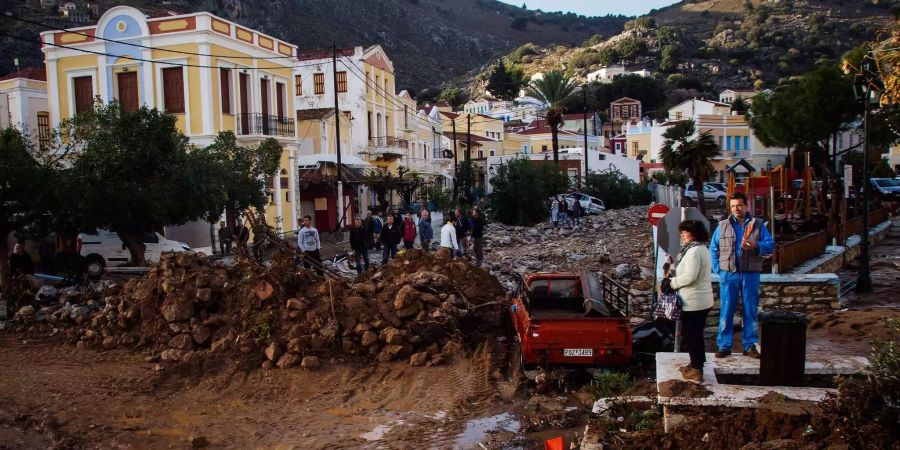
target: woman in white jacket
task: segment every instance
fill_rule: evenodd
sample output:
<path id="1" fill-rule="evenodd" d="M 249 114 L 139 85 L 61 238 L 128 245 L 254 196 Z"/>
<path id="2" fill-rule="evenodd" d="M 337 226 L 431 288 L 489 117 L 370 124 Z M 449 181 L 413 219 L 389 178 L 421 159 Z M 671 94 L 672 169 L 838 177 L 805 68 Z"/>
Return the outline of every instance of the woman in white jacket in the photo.
<path id="1" fill-rule="evenodd" d="M 455 228 L 453 224 L 453 214 L 445 212 L 444 217 L 445 224 L 442 226 L 440 234 L 441 236 L 440 243 L 441 249 L 449 249 L 450 258 L 452 259 L 454 255 L 459 248 Z"/>
<path id="2" fill-rule="evenodd" d="M 705 348 L 703 338 L 703 332 L 707 316 L 713 304 L 713 295 L 711 281 L 711 258 L 709 250 L 704 244 L 709 238 L 709 233 L 704 224 L 698 221 L 686 220 L 679 225 L 681 248 L 675 262 L 675 269 L 660 283 L 664 290 L 672 289 L 677 291 L 682 300 L 682 332 L 690 358 L 690 365 L 681 368 L 683 376 L 690 381 L 703 382 L 703 366 L 705 362 Z"/>

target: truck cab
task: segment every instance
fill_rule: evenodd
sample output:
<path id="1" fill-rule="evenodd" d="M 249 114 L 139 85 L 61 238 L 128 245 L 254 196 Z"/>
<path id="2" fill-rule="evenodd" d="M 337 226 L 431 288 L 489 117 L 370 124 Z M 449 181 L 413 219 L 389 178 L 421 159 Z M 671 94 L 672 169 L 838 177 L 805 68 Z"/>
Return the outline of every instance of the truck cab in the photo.
<path id="1" fill-rule="evenodd" d="M 594 273 L 584 271 L 577 273 L 536 273 L 523 276 L 510 309 L 512 320 L 521 349 L 522 361 L 525 370 L 533 370 L 535 366 L 552 365 L 591 367 L 625 364 L 631 359 L 632 351 L 631 331 L 628 315 L 628 289 L 607 277 L 601 277 Z"/>

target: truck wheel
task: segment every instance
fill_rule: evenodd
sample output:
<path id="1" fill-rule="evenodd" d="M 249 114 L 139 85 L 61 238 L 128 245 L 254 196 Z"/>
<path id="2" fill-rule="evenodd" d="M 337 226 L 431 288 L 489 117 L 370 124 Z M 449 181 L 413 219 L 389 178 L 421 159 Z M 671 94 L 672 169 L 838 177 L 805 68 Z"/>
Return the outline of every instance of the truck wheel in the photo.
<path id="1" fill-rule="evenodd" d="M 102 257 L 95 255 L 88 257 L 86 264 L 86 270 L 89 276 L 93 278 L 98 278 L 102 275 L 105 265 L 105 263 Z"/>

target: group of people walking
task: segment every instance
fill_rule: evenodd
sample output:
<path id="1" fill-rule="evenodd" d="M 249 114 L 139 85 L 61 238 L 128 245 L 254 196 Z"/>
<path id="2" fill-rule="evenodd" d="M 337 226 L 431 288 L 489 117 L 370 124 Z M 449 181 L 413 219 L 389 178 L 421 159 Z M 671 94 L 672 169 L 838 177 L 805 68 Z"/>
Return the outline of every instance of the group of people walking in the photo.
<path id="1" fill-rule="evenodd" d="M 661 282 L 660 291 L 663 296 L 676 293 L 681 302 L 680 315 L 683 336 L 691 363 L 681 368 L 683 378 L 702 383 L 705 360 L 705 345 L 703 335 L 706 319 L 714 303 L 711 278 L 712 273 L 719 274 L 720 308 L 715 358 L 724 358 L 731 355 L 733 342 L 733 321 L 740 293 L 742 308 L 743 333 L 741 342 L 744 356 L 760 358 L 758 326 L 757 322 L 760 276 L 762 269 L 762 256 L 772 253 L 776 243 L 762 220 L 755 218 L 747 212 L 747 197 L 741 193 L 735 193 L 729 203 L 731 215 L 719 223 L 711 239 L 704 223 L 688 219 L 679 225 L 681 248 L 673 262 L 664 267 L 665 276 Z"/>
<path id="2" fill-rule="evenodd" d="M 551 196 L 550 201 L 551 224 L 555 228 L 563 227 L 572 228 L 580 226 L 580 218 L 585 215 L 583 206 L 578 199 L 573 199 L 571 206 L 566 196 Z"/>

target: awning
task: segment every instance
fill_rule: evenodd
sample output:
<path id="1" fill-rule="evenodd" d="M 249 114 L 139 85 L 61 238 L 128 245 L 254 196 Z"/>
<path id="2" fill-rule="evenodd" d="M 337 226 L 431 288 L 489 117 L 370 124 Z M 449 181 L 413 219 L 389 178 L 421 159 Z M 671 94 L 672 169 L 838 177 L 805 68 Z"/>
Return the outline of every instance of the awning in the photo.
<path id="1" fill-rule="evenodd" d="M 337 155 L 329 153 L 324 154 L 302 155 L 296 156 L 295 161 L 298 168 L 305 169 L 317 168 L 324 164 L 337 164 Z M 356 156 L 348 154 L 347 155 L 341 154 L 341 164 L 345 166 L 363 169 L 370 168 L 375 168 L 372 164 Z"/>

